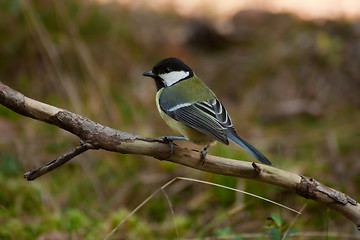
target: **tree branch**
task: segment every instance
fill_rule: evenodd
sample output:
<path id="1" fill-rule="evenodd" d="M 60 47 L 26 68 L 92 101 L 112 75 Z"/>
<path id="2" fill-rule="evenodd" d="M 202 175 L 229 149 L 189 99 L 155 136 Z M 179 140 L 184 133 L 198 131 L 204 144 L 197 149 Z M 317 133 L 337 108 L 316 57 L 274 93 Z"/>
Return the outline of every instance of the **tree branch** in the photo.
<path id="1" fill-rule="evenodd" d="M 84 143 L 81 141 L 80 145 L 76 147 L 71 149 L 61 156 L 54 160 L 36 169 L 31 170 L 27 172 L 24 174 L 24 178 L 25 178 L 29 181 L 35 180 L 37 178 L 59 167 L 78 155 L 79 155 L 84 152 L 93 147 L 92 145 Z"/>
<path id="2" fill-rule="evenodd" d="M 38 169 L 27 172 L 25 176 L 28 180 L 32 180 L 60 166 L 74 157 L 91 148 L 123 153 L 124 154 L 137 154 L 151 156 L 158 159 L 162 159 L 197 169 L 218 174 L 226 175 L 257 180 L 286 188 L 298 194 L 303 197 L 314 200 L 335 210 L 353 221 L 360 231 L 360 204 L 356 201 L 345 194 L 322 184 L 312 178 L 302 176 L 266 165 L 224 158 L 208 155 L 204 165 L 201 164 L 201 157 L 199 152 L 175 146 L 172 154 L 168 159 L 169 151 L 169 146 L 165 139 L 156 139 L 135 135 L 110 128 L 95 122 L 85 117 L 29 98 L 5 85 L 0 82 L 0 103 L 10 109 L 22 115 L 52 124 L 72 133 L 80 138 L 82 142 L 80 146 L 76 147 L 57 159 Z"/>

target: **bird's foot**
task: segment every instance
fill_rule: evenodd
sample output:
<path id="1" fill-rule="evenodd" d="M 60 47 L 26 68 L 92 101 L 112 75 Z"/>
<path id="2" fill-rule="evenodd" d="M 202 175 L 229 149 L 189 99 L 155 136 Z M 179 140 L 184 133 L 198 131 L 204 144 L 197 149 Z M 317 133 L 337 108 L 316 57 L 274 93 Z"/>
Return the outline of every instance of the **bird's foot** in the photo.
<path id="1" fill-rule="evenodd" d="M 188 140 L 185 137 L 181 136 L 161 136 L 163 137 L 158 137 L 157 139 L 168 143 L 169 145 L 170 151 L 169 155 L 164 159 L 169 159 L 173 152 L 174 146 L 174 145 L 173 141 L 176 140 Z"/>
<path id="2" fill-rule="evenodd" d="M 211 145 L 209 145 L 205 146 L 201 151 L 200 149 L 201 157 L 201 164 L 204 165 L 207 153 L 207 151 L 210 146 Z"/>

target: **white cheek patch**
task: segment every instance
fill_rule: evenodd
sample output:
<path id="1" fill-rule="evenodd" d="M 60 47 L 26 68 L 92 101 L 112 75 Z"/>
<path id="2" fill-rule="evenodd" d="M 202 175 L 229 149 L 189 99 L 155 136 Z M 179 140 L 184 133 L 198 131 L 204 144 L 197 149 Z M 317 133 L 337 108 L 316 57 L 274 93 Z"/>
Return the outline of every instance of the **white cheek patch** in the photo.
<path id="1" fill-rule="evenodd" d="M 165 85 L 168 87 L 187 77 L 188 77 L 190 73 L 187 71 L 172 71 L 172 72 L 160 74 L 159 75 L 163 80 Z"/>

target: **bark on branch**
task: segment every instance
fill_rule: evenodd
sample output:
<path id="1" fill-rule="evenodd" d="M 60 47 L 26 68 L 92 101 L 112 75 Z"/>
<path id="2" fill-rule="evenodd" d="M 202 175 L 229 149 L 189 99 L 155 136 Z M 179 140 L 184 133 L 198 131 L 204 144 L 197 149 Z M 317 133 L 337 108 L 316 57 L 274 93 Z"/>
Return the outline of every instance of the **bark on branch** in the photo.
<path id="1" fill-rule="evenodd" d="M 197 169 L 218 174 L 226 175 L 257 180 L 286 188 L 298 194 L 303 197 L 314 200 L 337 211 L 355 223 L 360 231 L 360 204 L 349 196 L 343 193 L 322 184 L 314 179 L 299 175 L 269 166 L 260 164 L 230 159 L 207 155 L 206 161 L 204 165 L 201 164 L 201 157 L 199 152 L 175 146 L 173 154 L 168 158 L 169 154 L 169 146 L 165 139 L 156 139 L 135 135 L 110 128 L 95 122 L 85 117 L 29 98 L 5 85 L 0 82 L 0 104 L 20 114 L 34 119 L 52 124 L 72 133 L 80 138 L 81 144 L 57 159 L 38 169 L 27 172 L 24 177 L 28 180 L 32 180 L 60 166 L 74 157 L 89 149 L 100 149 L 127 154 L 137 154 L 150 156 L 155 158 L 169 161 Z"/>

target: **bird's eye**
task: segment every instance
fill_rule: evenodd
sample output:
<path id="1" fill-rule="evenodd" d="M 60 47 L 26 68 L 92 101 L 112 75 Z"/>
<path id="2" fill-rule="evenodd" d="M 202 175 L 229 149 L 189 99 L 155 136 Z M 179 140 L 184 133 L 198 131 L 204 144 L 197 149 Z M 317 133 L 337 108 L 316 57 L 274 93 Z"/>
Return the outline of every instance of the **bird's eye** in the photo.
<path id="1" fill-rule="evenodd" d="M 171 72 L 171 70 L 168 66 L 165 70 L 166 74 L 167 73 Z"/>

